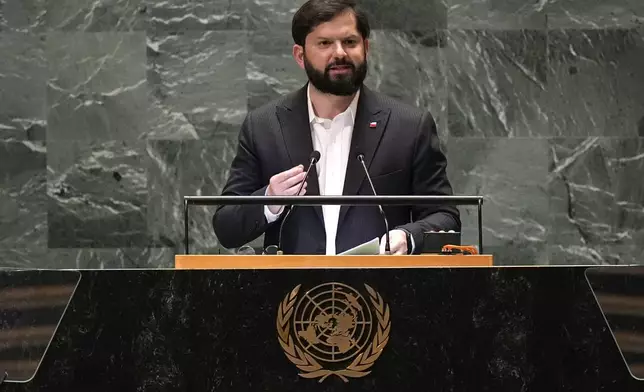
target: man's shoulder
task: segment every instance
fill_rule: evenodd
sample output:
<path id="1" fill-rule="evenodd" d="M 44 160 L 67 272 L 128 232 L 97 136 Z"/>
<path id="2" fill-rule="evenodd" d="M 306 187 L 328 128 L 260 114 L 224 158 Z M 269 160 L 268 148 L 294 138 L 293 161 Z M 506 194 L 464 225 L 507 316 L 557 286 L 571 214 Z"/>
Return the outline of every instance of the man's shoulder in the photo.
<path id="1" fill-rule="evenodd" d="M 429 114 L 427 109 L 423 109 L 404 101 L 404 100 L 385 93 L 372 90 L 369 91 L 380 107 L 390 109 L 393 114 L 405 119 L 416 120 L 422 118 L 424 115 Z"/>
<path id="2" fill-rule="evenodd" d="M 250 110 L 249 113 L 253 118 L 263 117 L 267 115 L 274 115 L 278 107 L 285 107 L 289 105 L 296 97 L 296 95 L 300 92 L 296 90 L 281 96 L 269 100 Z"/>

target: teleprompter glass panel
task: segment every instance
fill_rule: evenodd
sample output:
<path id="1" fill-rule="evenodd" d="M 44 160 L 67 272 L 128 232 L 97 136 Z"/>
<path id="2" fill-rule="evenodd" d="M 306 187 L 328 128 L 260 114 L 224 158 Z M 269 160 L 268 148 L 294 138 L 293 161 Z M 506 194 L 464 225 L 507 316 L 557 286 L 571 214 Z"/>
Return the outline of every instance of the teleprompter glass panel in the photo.
<path id="1" fill-rule="evenodd" d="M 608 266 L 589 268 L 586 272 L 586 276 L 621 353 L 631 374 L 637 379 L 644 379 L 644 266 Z"/>
<path id="2" fill-rule="evenodd" d="M 80 280 L 80 271 L 48 270 L 9 270 L 0 270 L 0 374 L 6 374 L 5 383 L 21 383 L 30 381 L 35 375 Z"/>

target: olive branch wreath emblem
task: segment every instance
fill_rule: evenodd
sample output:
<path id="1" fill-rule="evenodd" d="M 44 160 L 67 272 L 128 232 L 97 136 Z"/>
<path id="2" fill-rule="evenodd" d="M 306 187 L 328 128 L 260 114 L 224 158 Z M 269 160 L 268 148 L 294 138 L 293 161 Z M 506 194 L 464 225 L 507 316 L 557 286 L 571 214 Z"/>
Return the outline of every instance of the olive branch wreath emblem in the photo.
<path id="1" fill-rule="evenodd" d="M 287 358 L 301 370 L 300 376 L 309 379 L 319 378 L 320 383 L 333 374 L 346 382 L 351 378 L 363 377 L 371 373 L 370 369 L 381 354 L 389 339 L 391 324 L 389 306 L 385 304 L 381 295 L 368 285 L 364 284 L 369 296 L 378 320 L 377 330 L 372 341 L 363 352 L 359 353 L 356 357 L 346 368 L 337 370 L 326 369 L 313 357 L 295 344 L 294 340 L 289 331 L 291 323 L 290 321 L 301 285 L 296 286 L 282 301 L 279 307 L 276 321 L 279 341 Z"/>

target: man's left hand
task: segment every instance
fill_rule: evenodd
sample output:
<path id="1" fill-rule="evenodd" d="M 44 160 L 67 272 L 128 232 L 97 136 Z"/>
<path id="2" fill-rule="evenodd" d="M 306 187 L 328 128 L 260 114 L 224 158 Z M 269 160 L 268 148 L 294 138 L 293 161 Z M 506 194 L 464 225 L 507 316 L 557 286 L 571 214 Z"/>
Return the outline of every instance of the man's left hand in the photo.
<path id="1" fill-rule="evenodd" d="M 406 255 L 408 247 L 407 242 L 407 236 L 405 231 L 396 229 L 389 232 L 390 240 L 390 254 L 395 255 Z M 380 254 L 385 254 L 386 235 L 383 235 L 380 242 Z"/>

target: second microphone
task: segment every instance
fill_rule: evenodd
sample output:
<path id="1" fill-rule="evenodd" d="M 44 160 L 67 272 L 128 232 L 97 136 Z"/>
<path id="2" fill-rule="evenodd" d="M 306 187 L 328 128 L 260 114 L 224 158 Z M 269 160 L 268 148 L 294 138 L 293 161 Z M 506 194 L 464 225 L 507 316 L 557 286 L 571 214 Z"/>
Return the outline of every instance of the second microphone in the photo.
<path id="1" fill-rule="evenodd" d="M 308 178 L 311 169 L 319 160 L 321 156 L 320 151 L 314 150 L 309 157 L 309 163 L 304 179 L 301 184 L 296 195 L 299 195 L 302 189 Z M 277 254 L 283 254 L 282 247 L 282 239 L 283 229 L 288 217 L 296 206 L 294 205 L 289 205 L 288 210 L 285 215 L 280 225 L 277 250 Z"/>

